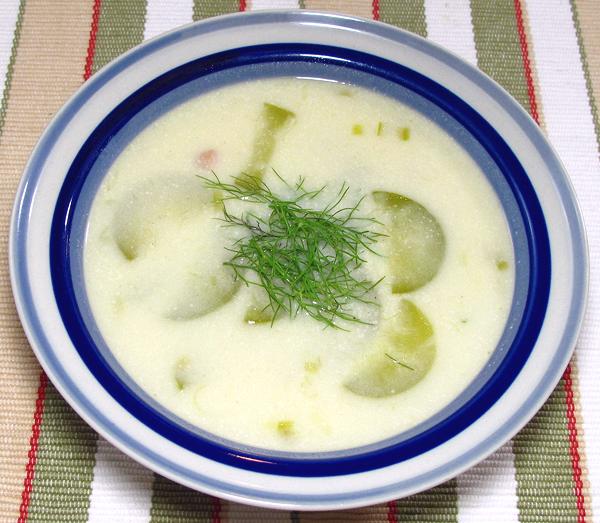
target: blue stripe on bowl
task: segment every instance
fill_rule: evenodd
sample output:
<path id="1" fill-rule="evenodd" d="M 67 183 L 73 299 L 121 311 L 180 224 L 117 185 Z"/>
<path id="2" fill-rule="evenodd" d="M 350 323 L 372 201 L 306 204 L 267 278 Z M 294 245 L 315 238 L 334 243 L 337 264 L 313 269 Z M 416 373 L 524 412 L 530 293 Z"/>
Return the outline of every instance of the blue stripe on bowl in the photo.
<path id="1" fill-rule="evenodd" d="M 378 468 L 402 461 L 428 451 L 452 437 L 475 421 L 498 399 L 520 371 L 534 345 L 545 314 L 550 283 L 550 253 L 544 217 L 531 183 L 511 150 L 491 126 L 469 106 L 440 85 L 406 67 L 369 55 L 346 49 L 303 44 L 282 44 L 234 49 L 187 63 L 151 81 L 116 107 L 95 130 L 79 152 L 67 175 L 58 199 L 52 226 L 50 258 L 56 300 L 64 323 L 82 359 L 111 395 L 133 415 L 153 430 L 189 450 L 226 464 L 260 472 L 304 476 L 347 474 Z M 87 219 L 94 190 L 90 190 L 81 207 L 78 201 L 90 173 L 98 161 L 101 166 L 91 180 L 91 187 L 96 189 L 114 156 L 140 128 L 185 99 L 224 83 L 244 81 L 260 75 L 309 75 L 366 85 L 408 102 L 451 132 L 483 166 L 484 170 L 499 193 L 511 224 L 518 263 L 515 305 L 501 344 L 492 358 L 495 364 L 486 367 L 474 386 L 427 423 L 395 438 L 346 452 L 296 455 L 246 447 L 204 433 L 169 415 L 129 380 L 103 343 L 84 295 L 81 254 Z M 141 121 L 127 133 L 127 124 L 135 115 Z M 110 144 L 114 139 L 117 151 L 111 150 Z M 221 73 L 222 80 L 214 80 Z M 163 109 L 162 98 L 167 99 Z M 120 130 L 125 138 L 119 139 Z"/>
<path id="2" fill-rule="evenodd" d="M 231 496 L 254 499 L 266 503 L 306 506 L 334 506 L 338 503 L 351 502 L 356 503 L 386 499 L 404 492 L 411 492 L 431 486 L 449 477 L 493 451 L 524 425 L 546 398 L 558 380 L 571 353 L 583 315 L 587 285 L 587 257 L 584 232 L 571 187 L 562 167 L 555 154 L 530 118 L 510 96 L 491 80 L 472 67 L 440 48 L 415 36 L 390 27 L 347 17 L 296 12 L 292 13 L 259 13 L 221 18 L 184 28 L 141 46 L 97 74 L 65 107 L 45 132 L 29 164 L 20 187 L 12 222 L 10 242 L 10 257 L 14 292 L 25 329 L 42 363 L 67 398 L 90 423 L 131 454 L 149 463 L 161 473 L 189 484 Z M 497 100 L 514 121 L 530 138 L 545 163 L 553 183 L 561 195 L 573 244 L 573 294 L 568 297 L 569 311 L 566 328 L 547 370 L 545 378 L 535 385 L 530 394 L 513 414 L 503 428 L 455 459 L 442 464 L 427 474 L 416 474 L 409 481 L 395 482 L 377 489 L 363 489 L 361 493 L 310 495 L 294 493 L 279 493 L 232 486 L 190 469 L 159 455 L 116 425 L 100 411 L 81 392 L 76 384 L 64 371 L 40 323 L 41 312 L 33 307 L 31 282 L 25 262 L 27 253 L 27 235 L 30 224 L 27 210 L 31 207 L 33 194 L 44 165 L 47 153 L 88 97 L 121 71 L 154 52 L 176 42 L 214 31 L 259 23 L 308 23 L 325 26 L 335 25 L 373 34 L 410 47 L 442 61 Z"/>

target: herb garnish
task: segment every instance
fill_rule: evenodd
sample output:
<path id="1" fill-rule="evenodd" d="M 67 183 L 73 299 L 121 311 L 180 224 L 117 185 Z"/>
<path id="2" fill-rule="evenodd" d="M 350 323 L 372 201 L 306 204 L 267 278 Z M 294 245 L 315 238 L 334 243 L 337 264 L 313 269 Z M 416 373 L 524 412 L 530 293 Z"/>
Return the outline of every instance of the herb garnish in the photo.
<path id="1" fill-rule="evenodd" d="M 399 366 L 403 367 L 409 370 L 414 371 L 415 369 L 399 360 L 388 353 L 385 353 L 385 356 L 389 358 L 394 363 Z"/>
<path id="2" fill-rule="evenodd" d="M 214 172 L 214 179 L 201 177 L 206 187 L 219 192 L 223 203 L 224 223 L 243 228 L 245 234 L 227 249 L 233 254 L 225 264 L 233 269 L 235 276 L 247 285 L 259 286 L 265 290 L 274 319 L 280 311 L 293 317 L 302 311 L 331 327 L 342 328 L 339 321 L 369 324 L 351 312 L 350 306 L 355 302 L 376 306 L 372 290 L 381 280 L 374 282 L 360 276 L 359 270 L 364 262 L 364 250 L 374 252 L 372 246 L 383 234 L 369 229 L 378 221 L 357 214 L 362 198 L 353 204 L 345 203 L 350 189 L 344 182 L 333 200 L 322 208 L 308 207 L 327 187 L 309 191 L 304 185 L 305 180 L 301 177 L 293 186 L 275 172 L 289 196 L 281 197 L 273 192 L 267 184 L 257 177 L 243 174 L 234 179 L 234 183 L 222 182 Z M 237 200 L 250 204 L 259 204 L 238 216 L 230 213 L 225 204 L 229 200 Z"/>

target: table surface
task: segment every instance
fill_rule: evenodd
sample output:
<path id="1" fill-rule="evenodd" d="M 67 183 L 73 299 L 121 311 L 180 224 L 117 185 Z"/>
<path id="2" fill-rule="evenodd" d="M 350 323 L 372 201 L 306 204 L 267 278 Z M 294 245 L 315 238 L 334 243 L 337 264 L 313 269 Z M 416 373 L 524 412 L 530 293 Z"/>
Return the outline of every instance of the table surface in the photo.
<path id="1" fill-rule="evenodd" d="M 411 0 L 253 0 L 0 0 L 0 273 L 0 520 L 5 521 L 158 521 L 354 521 L 583 522 L 600 513 L 600 389 L 597 378 L 600 371 L 600 285 L 598 269 L 600 264 L 600 130 L 596 101 L 600 95 L 600 3 L 593 0 Z M 229 12 L 265 8 L 302 8 L 332 10 L 375 19 L 398 26 L 436 41 L 479 67 L 506 88 L 538 122 L 562 158 L 577 193 L 588 231 L 591 267 L 590 298 L 585 324 L 573 359 L 556 390 L 536 417 L 511 441 L 483 463 L 443 485 L 409 498 L 357 510 L 322 513 L 270 511 L 221 500 L 186 489 L 150 472 L 120 453 L 88 427 L 67 405 L 41 371 L 19 325 L 10 288 L 7 263 L 8 224 L 16 187 L 27 159 L 44 126 L 79 85 L 109 61 L 145 39 L 188 22 Z"/>

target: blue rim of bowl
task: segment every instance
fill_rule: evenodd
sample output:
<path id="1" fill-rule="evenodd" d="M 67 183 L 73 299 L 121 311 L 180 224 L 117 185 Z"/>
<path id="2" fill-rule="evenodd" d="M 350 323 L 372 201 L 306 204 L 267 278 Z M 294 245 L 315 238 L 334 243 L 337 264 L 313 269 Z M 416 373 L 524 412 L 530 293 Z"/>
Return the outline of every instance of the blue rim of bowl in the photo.
<path id="1" fill-rule="evenodd" d="M 152 80 L 115 107 L 90 135 L 77 155 L 65 179 L 58 198 L 52 223 L 50 245 L 50 264 L 55 297 L 61 316 L 73 343 L 83 361 L 114 399 L 149 428 L 188 450 L 225 464 L 265 473 L 307 476 L 350 474 L 383 467 L 406 460 L 430 450 L 464 430 L 490 408 L 510 385 L 525 363 L 535 343 L 545 316 L 550 284 L 550 257 L 548 236 L 542 210 L 532 185 L 514 153 L 488 122 L 450 91 L 422 75 L 404 66 L 367 54 L 347 49 L 310 44 L 270 44 L 229 50 L 188 62 Z M 95 162 L 108 143 L 134 115 L 167 93 L 200 77 L 224 70 L 249 65 L 276 62 L 316 62 L 357 70 L 381 77 L 403 86 L 432 102 L 464 126 L 494 160 L 511 188 L 523 220 L 530 266 L 527 296 L 520 323 L 512 343 L 495 372 L 467 402 L 432 427 L 405 440 L 386 447 L 347 456 L 334 456 L 326 451 L 320 456 L 291 457 L 249 450 L 206 438 L 172 421 L 133 392 L 106 360 L 97 346 L 81 313 L 73 283 L 71 247 L 72 229 L 77 202 L 86 179 Z"/>
<path id="2" fill-rule="evenodd" d="M 568 177 L 556 154 L 535 123 L 509 94 L 491 79 L 453 54 L 419 37 L 393 27 L 347 16 L 309 12 L 308 11 L 250 13 L 220 17 L 184 27 L 146 43 L 120 58 L 98 73 L 69 101 L 44 132 L 27 166 L 16 197 L 11 223 L 9 254 L 13 290 L 18 311 L 26 333 L 43 367 L 71 405 L 92 425 L 123 450 L 159 472 L 188 485 L 239 500 L 255 501 L 268 506 L 323 508 L 356 505 L 388 499 L 428 488 L 452 476 L 483 458 L 508 440 L 531 418 L 556 385 L 572 353 L 585 310 L 588 275 L 588 259 L 583 224 Z M 560 196 L 567 223 L 565 233 L 571 238 L 572 246 L 569 255 L 574 261 L 569 277 L 572 281 L 572 293 L 568 296 L 567 315 L 564 332 L 556 341 L 543 378 L 537 381 L 519 406 L 506 417 L 502 426 L 492 434 L 481 438 L 467 449 L 425 471 L 416 470 L 406 479 L 391 478 L 386 484 L 375 487 L 364 484 L 359 491 L 348 489 L 328 493 L 276 492 L 271 488 L 257 488 L 247 485 L 235 485 L 230 481 L 215 477 L 160 453 L 103 413 L 64 369 L 41 319 L 43 312 L 34 306 L 35 286 L 27 263 L 30 213 L 36 189 L 45 167 L 47 154 L 89 98 L 122 71 L 162 48 L 218 31 L 243 28 L 253 24 L 287 24 L 308 23 L 321 28 L 337 27 L 368 34 L 412 49 L 443 63 L 497 102 L 521 132 L 528 136 L 533 149 L 544 164 L 549 179 Z"/>

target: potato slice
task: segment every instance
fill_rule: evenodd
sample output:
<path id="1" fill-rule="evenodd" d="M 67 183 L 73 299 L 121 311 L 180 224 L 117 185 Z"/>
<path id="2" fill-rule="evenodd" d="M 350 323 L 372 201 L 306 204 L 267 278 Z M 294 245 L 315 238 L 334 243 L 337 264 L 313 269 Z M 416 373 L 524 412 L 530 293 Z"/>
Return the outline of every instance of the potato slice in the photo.
<path id="1" fill-rule="evenodd" d="M 195 275 L 189 275 L 178 287 L 178 291 L 163 309 L 164 316 L 173 320 L 191 320 L 209 313 L 228 303 L 235 295 L 239 288 L 239 282 L 234 281 L 232 272 L 224 266 L 221 270 L 212 272 L 204 277 L 199 277 Z"/>
<path id="2" fill-rule="evenodd" d="M 200 181 L 190 177 L 161 177 L 147 180 L 135 188 L 120 203 L 113 220 L 113 239 L 124 257 L 131 262 L 129 269 L 134 276 L 134 284 L 131 289 L 131 293 L 160 315 L 173 320 L 191 320 L 202 316 L 220 307 L 232 299 L 239 287 L 230 269 L 224 266 L 219 256 L 210 257 L 210 264 L 205 255 L 205 249 L 215 250 L 222 249 L 225 254 L 219 234 L 214 231 L 220 226 L 215 219 L 221 211 L 214 202 L 212 193 L 204 189 Z"/>
<path id="3" fill-rule="evenodd" d="M 144 181 L 139 185 L 124 198 L 117 209 L 113 223 L 113 237 L 119 249 L 128 260 L 134 260 L 156 241 L 159 227 L 161 221 L 182 219 L 186 215 L 202 209 L 204 205 L 211 202 L 212 195 L 208 191 L 204 190 L 198 180 L 181 177 L 159 177 Z"/>
<path id="4" fill-rule="evenodd" d="M 400 301 L 399 313 L 382 325 L 382 329 L 375 343 L 375 348 L 360 361 L 354 375 L 343 384 L 346 388 L 357 395 L 374 398 L 386 397 L 398 394 L 409 389 L 421 381 L 431 368 L 436 354 L 432 325 L 422 311 L 411 301 L 404 299 Z"/>
<path id="5" fill-rule="evenodd" d="M 386 247 L 384 253 L 389 259 L 392 293 L 399 294 L 414 291 L 432 280 L 437 273 L 444 257 L 445 251 L 445 237 L 440 225 L 427 209 L 415 201 L 398 194 L 380 191 L 374 191 L 373 197 L 377 205 L 383 210 L 385 215 L 384 220 L 389 238 L 385 239 Z"/>

